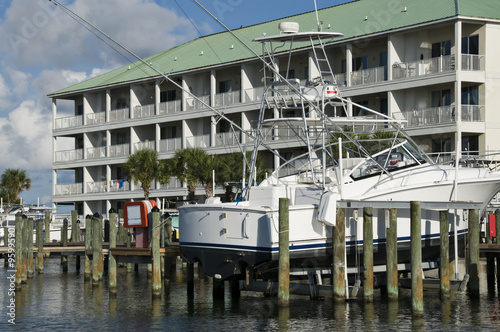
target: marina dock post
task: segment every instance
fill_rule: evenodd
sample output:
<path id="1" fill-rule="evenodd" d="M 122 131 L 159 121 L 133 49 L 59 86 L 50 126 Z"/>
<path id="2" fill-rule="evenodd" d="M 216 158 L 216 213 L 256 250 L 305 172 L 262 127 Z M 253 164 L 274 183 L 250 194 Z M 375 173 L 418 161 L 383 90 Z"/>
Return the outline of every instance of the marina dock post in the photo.
<path id="1" fill-rule="evenodd" d="M 449 224 L 448 211 L 444 210 L 440 212 L 440 264 L 439 268 L 440 276 L 440 292 L 442 300 L 450 298 L 450 291 L 449 252 Z"/>
<path id="2" fill-rule="evenodd" d="M 45 211 L 44 216 L 45 235 L 45 239 L 44 242 L 46 243 L 50 243 L 50 211 Z M 46 258 L 49 254 L 50 253 L 46 253 Z"/>
<path id="3" fill-rule="evenodd" d="M 333 300 L 338 303 L 345 302 L 346 298 L 345 269 L 345 249 L 346 251 L 345 242 L 345 208 L 338 208 L 336 219 L 336 224 L 333 228 L 332 234 L 333 236 L 332 240 L 333 260 Z"/>
<path id="4" fill-rule="evenodd" d="M 97 212 L 92 219 L 93 228 L 92 255 L 92 284 L 96 285 L 102 280 L 103 272 L 103 265 L 104 267 L 102 247 L 103 243 L 103 221 L 102 217 Z"/>
<path id="5" fill-rule="evenodd" d="M 9 228 L 7 227 L 3 227 L 4 235 L 4 246 L 7 247 L 8 247 L 8 240 L 7 240 L 9 232 Z M 4 266 L 6 269 L 9 265 L 8 260 L 8 255 L 5 255 L 4 253 Z"/>
<path id="6" fill-rule="evenodd" d="M 363 258 L 364 270 L 363 293 L 363 298 L 365 302 L 373 302 L 374 282 L 373 254 L 373 207 L 365 207 L 363 210 Z"/>
<path id="7" fill-rule="evenodd" d="M 289 198 L 279 198 L 279 273 L 278 296 L 278 304 L 281 306 L 287 306 L 289 302 L 290 267 L 289 256 Z"/>
<path id="8" fill-rule="evenodd" d="M 71 213 L 71 237 L 70 242 L 74 243 L 75 242 L 79 242 L 80 240 L 80 230 L 77 221 L 78 217 L 77 210 L 72 210 Z"/>
<path id="9" fill-rule="evenodd" d="M 67 247 L 68 245 L 68 225 L 69 221 L 66 217 L 63 221 L 63 226 L 61 232 L 61 243 L 63 247 Z M 64 254 L 61 254 L 61 265 L 64 273 L 68 271 L 68 256 Z"/>
<path id="10" fill-rule="evenodd" d="M 91 276 L 91 261 L 90 257 L 91 253 L 92 233 L 93 225 L 92 221 L 92 217 L 88 214 L 85 218 L 85 252 L 84 273 L 84 279 L 86 280 L 90 280 Z"/>
<path id="11" fill-rule="evenodd" d="M 411 249 L 411 292 L 413 315 L 423 315 L 423 279 L 422 260 L 421 227 L 421 211 L 420 202 L 414 201 L 410 201 L 411 219 L 410 243 Z"/>
<path id="12" fill-rule="evenodd" d="M 156 205 L 152 210 L 152 237 L 151 241 L 152 259 L 152 297 L 161 297 L 162 282 L 161 281 L 161 270 L 160 247 L 160 210 Z"/>
<path id="13" fill-rule="evenodd" d="M 397 264 L 398 264 L 397 241 L 397 209 L 392 207 L 389 211 L 389 219 L 388 228 L 385 229 L 387 234 L 386 239 L 387 273 L 387 294 L 389 300 L 398 300 L 398 269 Z"/>
<path id="14" fill-rule="evenodd" d="M 23 214 L 22 217 L 22 256 L 21 254 L 22 262 L 22 283 L 26 283 L 27 281 L 27 252 L 29 235 L 28 232 L 28 227 L 27 216 Z"/>
<path id="15" fill-rule="evenodd" d="M 16 288 L 20 288 L 22 281 L 22 268 L 23 258 L 22 260 L 23 254 L 23 230 L 22 226 L 23 220 L 21 212 L 15 215 L 15 240 L 16 238 L 15 247 L 15 282 Z"/>
<path id="16" fill-rule="evenodd" d="M 116 258 L 113 254 L 112 250 L 116 248 L 117 237 L 116 216 L 116 212 L 112 207 L 109 211 L 109 252 L 108 256 L 109 262 L 109 268 L 108 272 L 109 276 L 109 288 L 110 294 L 116 295 L 117 289 L 116 291 L 117 285 L 117 265 Z"/>
<path id="17" fill-rule="evenodd" d="M 34 259 L 33 246 L 34 246 L 33 242 L 34 226 L 34 222 L 33 218 L 28 218 L 27 221 L 27 278 L 32 278 L 34 275 Z"/>
<path id="18" fill-rule="evenodd" d="M 480 290 L 479 271 L 479 211 L 474 209 L 469 211 L 469 273 L 470 277 L 468 286 L 469 294 L 474 297 L 479 297 Z"/>
<path id="19" fill-rule="evenodd" d="M 36 259 L 36 270 L 38 274 L 43 274 L 44 266 L 44 261 L 43 240 L 43 220 L 37 220 L 36 223 L 36 240 L 38 251 Z"/>

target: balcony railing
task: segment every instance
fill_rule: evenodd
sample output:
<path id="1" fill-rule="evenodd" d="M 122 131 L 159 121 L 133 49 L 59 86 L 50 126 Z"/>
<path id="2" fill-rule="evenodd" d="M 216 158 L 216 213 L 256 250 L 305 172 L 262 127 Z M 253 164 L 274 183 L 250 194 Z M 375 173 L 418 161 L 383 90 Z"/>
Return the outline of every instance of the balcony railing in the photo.
<path id="1" fill-rule="evenodd" d="M 107 186 L 106 181 L 91 181 L 86 183 L 86 193 L 102 193 L 107 192 Z"/>
<path id="2" fill-rule="evenodd" d="M 483 122 L 485 118 L 484 109 L 485 109 L 483 105 L 462 105 L 461 119 L 465 122 Z"/>
<path id="3" fill-rule="evenodd" d="M 395 63 L 393 66 L 393 79 L 397 79 L 414 77 L 423 76 L 427 75 L 455 70 L 455 63 L 453 55 L 448 55 L 429 59 L 419 60 L 411 62 L 399 63 Z"/>
<path id="4" fill-rule="evenodd" d="M 484 56 L 482 55 L 466 54 L 462 54 L 462 70 L 475 71 L 484 71 Z"/>
<path id="5" fill-rule="evenodd" d="M 128 120 L 130 117 L 130 111 L 128 107 L 126 108 L 110 110 L 110 116 L 109 121 L 111 122 Z"/>
<path id="6" fill-rule="evenodd" d="M 147 105 L 140 105 L 134 106 L 134 118 L 139 118 L 150 117 L 155 115 L 155 105 L 153 104 L 149 104 Z"/>
<path id="7" fill-rule="evenodd" d="M 156 148 L 156 142 L 154 141 L 147 141 L 143 142 L 139 142 L 134 144 L 134 152 L 144 149 L 148 149 L 155 150 Z"/>
<path id="8" fill-rule="evenodd" d="M 86 114 L 86 120 L 85 124 L 88 125 L 95 125 L 103 123 L 105 123 L 105 112 L 97 112 L 99 113 L 94 113 Z"/>
<path id="9" fill-rule="evenodd" d="M 58 196 L 64 195 L 81 194 L 83 193 L 83 184 L 81 183 L 77 183 L 73 184 L 59 184 L 55 186 L 55 195 Z"/>
<path id="10" fill-rule="evenodd" d="M 57 151 L 55 153 L 55 162 L 67 162 L 81 160 L 83 159 L 83 149 L 77 149 L 73 150 Z"/>
<path id="11" fill-rule="evenodd" d="M 374 83 L 388 80 L 387 79 L 387 67 L 383 66 L 381 67 L 377 67 L 351 72 L 351 85 L 356 85 Z"/>
<path id="12" fill-rule="evenodd" d="M 159 145 L 159 151 L 162 152 L 169 152 L 177 150 L 182 148 L 182 140 L 181 136 L 176 138 L 172 138 L 160 140 Z"/>
<path id="13" fill-rule="evenodd" d="M 197 148 L 195 147 L 202 148 L 206 148 L 210 147 L 210 134 L 206 134 L 206 135 L 195 136 L 189 137 L 186 138 L 187 147 L 190 148 Z"/>
<path id="14" fill-rule="evenodd" d="M 182 188 L 182 183 L 176 178 L 171 178 L 169 182 L 165 184 L 160 185 L 160 189 L 175 189 Z"/>
<path id="15" fill-rule="evenodd" d="M 233 145 L 237 145 L 241 140 L 241 131 L 237 130 L 236 131 L 224 132 L 215 134 L 215 146 Z"/>
<path id="16" fill-rule="evenodd" d="M 159 104 L 159 110 L 158 114 L 160 115 L 171 114 L 175 113 L 180 112 L 182 107 L 181 108 L 182 103 L 181 100 L 172 100 L 174 101 L 163 102 Z"/>
<path id="17" fill-rule="evenodd" d="M 104 146 L 100 147 L 87 148 L 85 152 L 85 159 L 94 159 L 105 158 L 106 156 L 106 147 Z"/>
<path id="18" fill-rule="evenodd" d="M 197 109 L 206 109 L 209 107 L 206 105 L 210 105 L 210 96 L 201 96 L 196 99 L 194 98 L 187 98 L 186 101 L 186 110 L 189 111 Z"/>
<path id="19" fill-rule="evenodd" d="M 119 144 L 110 146 L 109 149 L 109 157 L 121 157 L 128 156 L 130 153 L 130 144 L 126 143 L 122 144 Z"/>
<path id="20" fill-rule="evenodd" d="M 117 192 L 124 191 L 128 191 L 130 190 L 130 186 L 129 182 L 122 179 L 117 179 L 115 180 L 111 180 L 110 183 L 110 192 Z"/>
<path id="21" fill-rule="evenodd" d="M 442 107 L 437 107 L 404 111 L 402 113 L 407 122 L 407 127 L 411 127 L 433 125 L 451 123 L 456 121 L 455 108 L 454 106 L 446 106 Z M 465 122 L 480 122 L 484 121 L 484 106 L 480 105 L 462 105 L 461 120 Z"/>
<path id="22" fill-rule="evenodd" d="M 76 115 L 78 116 L 73 116 L 60 118 L 56 118 L 54 123 L 55 129 L 59 129 L 70 128 L 80 126 L 82 126 L 82 122 L 83 118 L 82 115 Z"/>
<path id="23" fill-rule="evenodd" d="M 241 96 L 240 90 L 236 90 L 236 91 L 221 93 L 216 94 L 214 98 L 214 107 L 218 107 L 225 106 L 233 105 L 239 103 L 240 103 L 240 94 Z"/>
<path id="24" fill-rule="evenodd" d="M 260 102 L 262 98 L 264 92 L 264 88 L 263 86 L 260 86 L 256 87 L 247 89 L 244 91 L 245 95 L 244 101 L 245 103 L 254 102 Z"/>

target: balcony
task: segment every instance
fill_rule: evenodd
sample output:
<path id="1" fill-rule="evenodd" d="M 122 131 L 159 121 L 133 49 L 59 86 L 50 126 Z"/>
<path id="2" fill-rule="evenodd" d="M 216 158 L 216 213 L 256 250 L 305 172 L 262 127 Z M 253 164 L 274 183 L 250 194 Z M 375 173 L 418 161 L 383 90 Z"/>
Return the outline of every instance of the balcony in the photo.
<path id="1" fill-rule="evenodd" d="M 462 54 L 462 70 L 471 71 L 484 71 L 484 56 L 482 55 L 466 54 Z"/>
<path id="2" fill-rule="evenodd" d="M 159 145 L 159 152 L 161 153 L 168 152 L 172 152 L 178 149 L 182 149 L 182 140 L 181 136 L 176 138 L 172 138 L 160 140 Z"/>
<path id="3" fill-rule="evenodd" d="M 150 104 L 148 105 L 138 105 L 134 107 L 134 118 L 141 118 L 150 117 L 155 115 L 155 106 L 154 104 Z"/>
<path id="4" fill-rule="evenodd" d="M 172 177 L 168 183 L 160 185 L 160 189 L 175 189 L 182 188 L 182 183 L 176 178 Z"/>
<path id="5" fill-rule="evenodd" d="M 194 98 L 187 98 L 186 101 L 186 109 L 187 111 L 191 111 L 197 109 L 208 109 L 208 105 L 210 105 L 210 96 L 201 96 L 196 99 Z"/>
<path id="6" fill-rule="evenodd" d="M 123 121 L 128 120 L 130 117 L 129 112 L 130 114 L 130 112 L 129 108 L 120 108 L 122 109 L 118 109 L 110 110 L 109 120 L 110 122 Z"/>
<path id="7" fill-rule="evenodd" d="M 105 112 L 97 112 L 99 113 L 94 113 L 86 114 L 86 118 L 85 125 L 96 125 L 100 124 L 105 123 Z"/>
<path id="8" fill-rule="evenodd" d="M 111 180 L 110 182 L 110 186 L 109 188 L 110 192 L 115 192 L 130 191 L 130 186 L 129 182 L 122 179 L 117 179 L 115 180 Z"/>
<path id="9" fill-rule="evenodd" d="M 455 114 L 455 106 L 445 106 L 443 107 L 437 107 L 404 111 L 402 113 L 407 122 L 407 127 L 428 126 L 442 124 L 454 123 L 456 121 Z M 480 105 L 462 105 L 461 120 L 465 122 L 480 122 L 484 121 L 484 106 Z"/>
<path id="10" fill-rule="evenodd" d="M 254 102 L 260 102 L 262 98 L 264 91 L 264 86 L 257 86 L 259 87 L 250 88 L 245 90 L 244 93 L 245 96 L 244 101 L 245 103 Z"/>
<path id="11" fill-rule="evenodd" d="M 74 184 L 59 184 L 55 186 L 55 195 L 58 196 L 68 195 L 77 194 L 82 194 L 83 192 L 83 184 L 81 183 L 76 183 Z"/>
<path id="12" fill-rule="evenodd" d="M 206 134 L 206 135 L 195 136 L 187 137 L 186 139 L 187 147 L 190 148 L 206 148 L 210 147 L 210 134 Z"/>
<path id="13" fill-rule="evenodd" d="M 179 112 L 182 110 L 182 104 L 181 100 L 172 100 L 174 101 L 169 101 L 160 103 L 159 106 L 159 110 L 158 114 L 160 115 L 171 114 Z"/>
<path id="14" fill-rule="evenodd" d="M 55 119 L 54 122 L 54 129 L 63 129 L 75 127 L 82 126 L 83 122 L 83 118 L 81 114 L 76 116 L 64 117 Z"/>
<path id="15" fill-rule="evenodd" d="M 76 149 L 74 150 L 56 151 L 55 154 L 55 162 L 69 162 L 73 161 L 82 160 L 83 158 L 83 149 Z"/>
<path id="16" fill-rule="evenodd" d="M 241 95 L 240 90 L 236 90 L 238 91 L 233 91 L 229 92 L 221 93 L 216 94 L 214 98 L 214 107 L 218 107 L 225 106 L 233 105 L 239 103 L 240 103 L 240 97 Z"/>
<path id="17" fill-rule="evenodd" d="M 236 145 L 240 143 L 241 141 L 241 131 L 237 130 L 236 131 L 224 132 L 215 134 L 215 146 L 223 146 Z"/>
<path id="18" fill-rule="evenodd" d="M 104 146 L 100 147 L 87 148 L 85 151 L 85 159 L 94 159 L 105 158 L 106 156 L 106 147 Z"/>
<path id="19" fill-rule="evenodd" d="M 130 144 L 126 143 L 122 144 L 112 145 L 109 147 L 109 153 L 108 157 L 125 157 L 129 155 L 130 153 Z"/>
<path id="20" fill-rule="evenodd" d="M 448 55 L 429 59 L 419 60 L 411 62 L 399 63 L 395 63 L 393 66 L 393 79 L 398 79 L 415 77 L 429 75 L 437 73 L 447 72 L 455 70 L 455 59 L 453 55 Z"/>
<path id="21" fill-rule="evenodd" d="M 134 146 L 134 152 L 136 152 L 143 149 L 148 149 L 155 150 L 156 148 L 156 143 L 153 139 L 153 141 L 145 140 L 147 141 L 135 143 Z"/>
<path id="22" fill-rule="evenodd" d="M 381 67 L 377 67 L 351 72 L 351 85 L 357 85 L 375 83 L 387 80 L 387 67 L 383 66 Z"/>
<path id="23" fill-rule="evenodd" d="M 86 183 L 86 193 L 102 193 L 107 192 L 107 186 L 106 181 L 91 181 Z"/>

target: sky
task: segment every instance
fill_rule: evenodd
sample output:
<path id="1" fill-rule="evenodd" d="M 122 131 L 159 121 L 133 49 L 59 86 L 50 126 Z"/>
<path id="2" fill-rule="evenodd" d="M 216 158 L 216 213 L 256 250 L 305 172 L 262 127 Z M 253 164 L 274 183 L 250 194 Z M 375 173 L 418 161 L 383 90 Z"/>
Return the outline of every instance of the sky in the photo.
<path id="1" fill-rule="evenodd" d="M 127 60 L 116 52 L 49 0 L 1 0 L 0 5 L 0 175 L 8 168 L 18 168 L 26 171 L 31 180 L 32 188 L 21 193 L 24 203 L 52 205 L 52 101 L 46 95 L 61 89 L 127 64 Z M 192 0 L 58 0 L 62 4 L 90 22 L 111 37 L 141 57 L 147 57 L 198 37 L 225 30 Z M 229 28 L 233 29 L 314 10 L 314 0 L 198 0 L 202 5 Z M 316 0 L 318 9 L 344 3 L 349 0 Z"/>

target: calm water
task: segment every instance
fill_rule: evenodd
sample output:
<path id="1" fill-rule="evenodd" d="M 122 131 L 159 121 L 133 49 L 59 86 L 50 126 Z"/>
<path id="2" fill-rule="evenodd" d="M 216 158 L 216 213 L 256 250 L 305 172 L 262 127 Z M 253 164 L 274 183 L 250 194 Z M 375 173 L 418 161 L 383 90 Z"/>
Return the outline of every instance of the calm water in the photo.
<path id="1" fill-rule="evenodd" d="M 161 299 L 151 300 L 151 287 L 144 264 L 137 271 L 127 274 L 126 269 L 120 267 L 118 275 L 118 294 L 114 297 L 109 295 L 106 275 L 102 286 L 94 287 L 88 282 L 84 282 L 83 273 L 75 272 L 74 259 L 70 259 L 69 273 L 62 273 L 59 258 L 45 259 L 45 270 L 43 275 L 36 275 L 15 294 L 16 325 L 8 324 L 7 307 L 9 303 L 7 270 L 0 265 L 0 296 L 1 312 L 0 331 L 44 331 L 63 330 L 86 331 L 143 331 L 154 330 L 177 331 L 297 331 L 317 330 L 385 331 L 390 330 L 453 331 L 500 330 L 500 302 L 498 296 L 484 290 L 479 300 L 471 300 L 466 293 L 456 293 L 451 301 L 440 302 L 438 292 L 426 292 L 424 296 L 424 317 L 419 319 L 412 318 L 410 294 L 408 290 L 400 291 L 400 302 L 390 304 L 376 291 L 373 304 L 365 304 L 358 300 L 339 305 L 333 305 L 330 300 L 313 300 L 303 297 L 293 297 L 288 309 L 279 309 L 275 298 L 267 298 L 257 295 L 244 294 L 239 300 L 231 300 L 228 288 L 224 300 L 213 301 L 212 296 L 212 283 L 210 278 L 195 279 L 195 297 L 188 300 L 186 289 L 186 270 L 179 261 L 172 281 L 165 288 Z"/>

